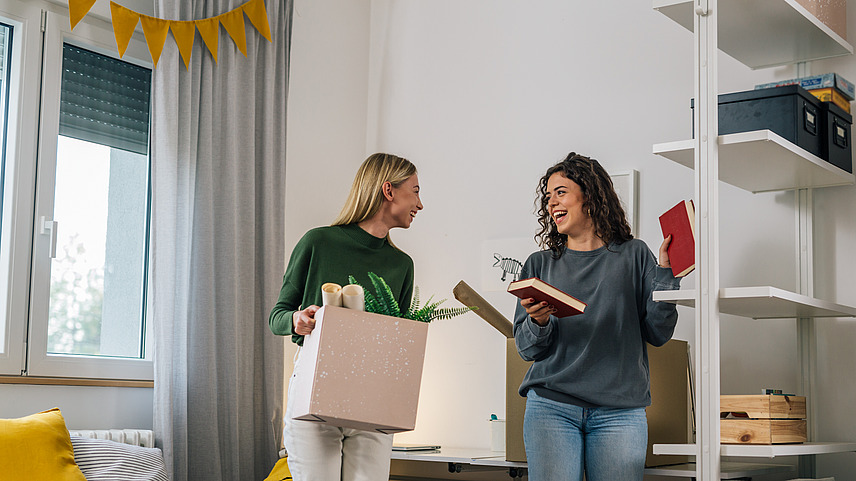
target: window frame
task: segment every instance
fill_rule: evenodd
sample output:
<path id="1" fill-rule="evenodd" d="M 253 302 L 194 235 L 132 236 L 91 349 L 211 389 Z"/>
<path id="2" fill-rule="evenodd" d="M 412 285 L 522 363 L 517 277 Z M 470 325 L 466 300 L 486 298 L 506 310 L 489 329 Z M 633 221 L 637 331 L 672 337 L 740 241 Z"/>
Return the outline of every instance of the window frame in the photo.
<path id="1" fill-rule="evenodd" d="M 42 11 L 37 5 L 13 0 L 2 7 L 0 18 L 13 27 L 8 108 L 4 188 L 3 217 L 0 245 L 0 279 L 5 281 L 0 293 L 0 329 L 4 329 L 3 344 L 0 348 L 0 374 L 21 375 L 26 369 L 26 353 L 30 267 L 31 235 L 39 108 L 26 108 L 32 105 L 38 105 L 41 68 L 40 62 L 24 60 L 41 58 L 41 33 Z"/>
<path id="2" fill-rule="evenodd" d="M 25 105 L 40 105 L 34 111 L 31 128 L 19 128 L 15 132 L 20 144 L 30 145 L 30 157 L 14 155 L 14 163 L 30 168 L 14 177 L 14 185 L 20 193 L 10 204 L 16 224 L 12 230 L 21 235 L 9 257 L 17 270 L 9 269 L 8 299 L 17 301 L 8 307 L 17 309 L 14 313 L 6 312 L 8 355 L 8 367 L 0 357 L 0 374 L 14 374 L 30 376 L 135 380 L 151 381 L 153 377 L 153 339 L 151 323 L 143 318 L 145 342 L 144 359 L 75 355 L 47 354 L 50 293 L 50 236 L 41 232 L 42 219 L 53 219 L 63 51 L 63 44 L 67 43 L 118 59 L 113 32 L 109 23 L 95 18 L 84 18 L 72 32 L 67 14 L 35 8 L 28 9 L 35 18 L 27 17 L 27 33 L 36 29 L 37 55 L 28 53 L 17 57 L 20 61 L 29 62 L 23 70 L 39 72 L 35 80 L 31 78 L 21 84 L 33 86 L 27 96 L 23 96 L 15 111 L 20 114 L 26 113 Z M 136 32 L 121 60 L 151 69 L 146 43 Z M 0 16 L 7 17 L 5 7 Z"/>

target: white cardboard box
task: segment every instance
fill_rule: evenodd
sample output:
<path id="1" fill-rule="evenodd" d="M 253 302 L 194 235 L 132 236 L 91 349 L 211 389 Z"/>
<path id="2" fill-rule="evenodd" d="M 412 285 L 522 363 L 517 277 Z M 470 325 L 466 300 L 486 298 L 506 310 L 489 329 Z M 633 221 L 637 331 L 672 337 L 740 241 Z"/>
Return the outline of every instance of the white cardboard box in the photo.
<path id="1" fill-rule="evenodd" d="M 292 412 L 293 419 L 324 423 L 334 426 L 389 433 L 414 430 L 427 337 L 428 324 L 420 322 L 325 305 L 315 314 L 316 324 L 311 334 L 306 336 L 295 371 Z"/>

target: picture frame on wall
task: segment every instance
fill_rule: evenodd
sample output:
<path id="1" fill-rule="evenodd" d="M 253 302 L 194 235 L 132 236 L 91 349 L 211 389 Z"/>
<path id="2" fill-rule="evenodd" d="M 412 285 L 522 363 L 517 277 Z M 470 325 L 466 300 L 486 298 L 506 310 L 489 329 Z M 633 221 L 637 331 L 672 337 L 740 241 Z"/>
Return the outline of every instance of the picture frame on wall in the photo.
<path id="1" fill-rule="evenodd" d="M 636 238 L 638 229 L 637 215 L 638 195 L 638 171 L 634 170 L 627 171 L 610 174 L 614 187 L 624 209 L 628 223 L 631 228 L 631 232 Z"/>

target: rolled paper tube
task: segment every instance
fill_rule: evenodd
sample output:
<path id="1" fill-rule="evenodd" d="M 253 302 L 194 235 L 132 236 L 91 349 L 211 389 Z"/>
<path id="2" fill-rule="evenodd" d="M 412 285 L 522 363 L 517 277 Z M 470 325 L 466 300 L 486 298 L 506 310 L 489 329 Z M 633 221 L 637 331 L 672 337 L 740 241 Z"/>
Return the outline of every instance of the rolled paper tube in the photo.
<path id="1" fill-rule="evenodd" d="M 325 306 L 330 305 L 328 306 L 342 307 L 342 288 L 338 284 L 332 283 L 326 283 L 321 286 L 322 296 L 322 302 Z"/>
<path id="2" fill-rule="evenodd" d="M 343 287 L 341 291 L 342 293 L 342 298 L 344 307 L 355 310 L 364 311 L 365 309 L 364 299 L 365 299 L 363 288 L 360 286 L 355 284 L 351 284 Z"/>

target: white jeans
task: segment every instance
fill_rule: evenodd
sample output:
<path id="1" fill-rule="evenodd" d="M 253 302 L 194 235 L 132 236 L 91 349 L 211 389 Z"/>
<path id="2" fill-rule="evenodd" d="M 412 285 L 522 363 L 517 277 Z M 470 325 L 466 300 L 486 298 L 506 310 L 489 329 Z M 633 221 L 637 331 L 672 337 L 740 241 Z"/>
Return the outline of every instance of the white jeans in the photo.
<path id="1" fill-rule="evenodd" d="M 294 374 L 289 384 L 289 393 L 285 417 L 284 442 L 288 457 L 288 465 L 294 481 L 388 481 L 393 435 L 330 426 L 310 421 L 292 420 L 292 409 Z"/>

